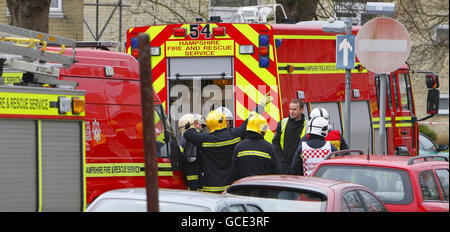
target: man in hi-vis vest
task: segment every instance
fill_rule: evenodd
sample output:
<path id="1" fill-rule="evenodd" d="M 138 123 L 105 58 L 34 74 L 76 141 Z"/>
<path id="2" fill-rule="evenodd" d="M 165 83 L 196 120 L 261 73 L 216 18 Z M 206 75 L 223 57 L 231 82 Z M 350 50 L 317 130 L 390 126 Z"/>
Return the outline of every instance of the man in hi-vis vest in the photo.
<path id="1" fill-rule="evenodd" d="M 325 141 L 325 137 L 327 136 L 328 132 L 328 120 L 322 117 L 316 117 L 312 118 L 308 126 L 308 137 L 307 141 L 303 141 L 299 144 L 295 155 L 294 156 L 291 168 L 290 174 L 297 175 L 311 176 L 315 168 L 326 156 L 332 152 L 337 151 L 337 148 L 329 141 Z"/>
<path id="2" fill-rule="evenodd" d="M 305 134 L 305 117 L 303 113 L 304 109 L 304 103 L 299 99 L 295 99 L 290 102 L 289 108 L 289 117 L 282 120 L 278 123 L 275 134 L 273 138 L 272 143 L 275 147 L 278 154 L 280 154 L 281 162 L 281 174 L 288 174 L 292 163 L 292 160 L 300 140 Z"/>

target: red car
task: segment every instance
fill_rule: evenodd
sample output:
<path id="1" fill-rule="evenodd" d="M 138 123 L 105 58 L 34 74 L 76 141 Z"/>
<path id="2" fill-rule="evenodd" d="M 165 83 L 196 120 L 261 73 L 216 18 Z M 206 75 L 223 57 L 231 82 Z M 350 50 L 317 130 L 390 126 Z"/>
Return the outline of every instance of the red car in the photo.
<path id="1" fill-rule="evenodd" d="M 409 157 L 389 155 L 348 155 L 323 160 L 314 171 L 313 176 L 318 177 L 355 183 L 366 186 L 382 200 L 387 208 L 391 212 L 449 212 L 449 161 L 434 160 L 431 156 L 423 157 Z M 442 160 L 442 155 L 438 157 Z"/>
<path id="2" fill-rule="evenodd" d="M 269 175 L 265 176 L 254 176 L 241 179 L 233 183 L 223 194 L 249 197 L 253 200 L 257 202 L 264 212 L 284 212 L 288 211 L 301 212 L 386 212 L 387 210 L 381 201 L 367 188 L 358 184 L 348 183 L 321 178 L 285 175 Z"/>

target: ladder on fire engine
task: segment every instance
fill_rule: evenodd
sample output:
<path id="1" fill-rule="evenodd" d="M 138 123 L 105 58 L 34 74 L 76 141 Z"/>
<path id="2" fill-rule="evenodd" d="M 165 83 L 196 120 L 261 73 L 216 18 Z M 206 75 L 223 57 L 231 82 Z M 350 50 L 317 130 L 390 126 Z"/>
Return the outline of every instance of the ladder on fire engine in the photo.
<path id="1" fill-rule="evenodd" d="M 240 18 L 240 23 L 267 23 L 268 16 L 272 13 L 273 13 L 274 21 L 275 25 L 277 22 L 277 7 L 281 8 L 284 19 L 282 19 L 283 22 L 287 22 L 289 20 L 283 7 L 281 4 L 269 4 L 265 5 L 261 5 L 251 6 L 240 7 L 237 12 L 237 13 Z"/>
<path id="2" fill-rule="evenodd" d="M 45 84 L 74 89 L 78 84 L 74 82 L 59 80 L 60 68 L 68 68 L 76 62 L 75 55 L 75 49 L 76 41 L 62 37 L 39 32 L 4 24 L 0 24 L 0 77 L 3 72 L 3 67 L 7 67 L 8 69 L 17 70 L 24 73 L 22 80 L 25 84 L 36 84 L 40 85 Z M 60 46 L 60 51 L 53 51 L 48 49 L 48 43 L 55 45 Z M 72 47 L 72 56 L 64 55 L 66 47 Z M 0 78 L 0 84 L 4 83 Z"/>

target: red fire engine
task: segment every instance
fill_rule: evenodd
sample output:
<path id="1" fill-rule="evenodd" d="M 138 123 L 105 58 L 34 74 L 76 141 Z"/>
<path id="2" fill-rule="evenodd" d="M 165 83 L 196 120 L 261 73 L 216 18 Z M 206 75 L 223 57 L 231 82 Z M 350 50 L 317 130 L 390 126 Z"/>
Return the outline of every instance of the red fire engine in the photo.
<path id="1" fill-rule="evenodd" d="M 96 43 L 92 45 L 73 41 L 73 48 L 66 48 L 46 47 L 50 53 L 65 53 L 59 56 L 64 58 L 72 57 L 74 63 L 59 69 L 52 83 L 56 81 L 85 92 L 85 113 L 83 117 L 82 128 L 86 130 L 82 137 L 85 141 L 85 158 L 82 165 L 77 165 L 84 168 L 84 173 L 79 174 L 85 194 L 82 194 L 85 202 L 89 204 L 99 195 L 108 190 L 130 187 L 145 187 L 145 182 L 143 141 L 140 88 L 139 66 L 138 61 L 128 54 L 97 49 L 75 48 L 85 46 L 103 46 L 105 43 Z M 163 188 L 185 188 L 182 174 L 177 170 L 177 165 L 174 153 L 177 152 L 178 146 L 159 97 L 154 92 L 155 123 L 158 163 L 159 186 Z M 7 70 L 2 77 L 5 84 L 11 85 L 18 82 L 23 82 L 26 75 L 23 70 Z M 0 108 L 4 98 L 0 95 Z M 0 119 L 5 115 L 0 110 Z M 79 119 L 79 116 L 70 119 Z M 35 42 L 40 43 L 37 39 Z"/>
<path id="2" fill-rule="evenodd" d="M 136 59 L 124 53 L 82 48 L 76 48 L 76 58 L 78 62 L 69 69 L 61 69 L 61 79 L 79 83 L 78 89 L 86 90 L 86 117 L 85 121 L 86 135 L 86 162 L 85 167 L 87 203 L 91 203 L 97 196 L 106 191 L 114 189 L 132 187 L 145 187 L 144 159 L 140 86 L 139 65 Z M 176 162 L 174 154 L 178 148 L 175 138 L 160 100 L 155 92 L 154 97 L 154 112 L 158 162 L 159 188 L 185 188 L 182 173 L 176 170 Z M 67 49 L 66 53 L 71 53 L 71 49 Z"/>
<path id="3" fill-rule="evenodd" d="M 343 106 L 344 101 L 345 71 L 336 69 L 336 34 L 323 32 L 321 25 L 290 24 L 264 24 L 207 22 L 209 23 L 176 24 L 134 27 L 128 30 L 126 48 L 128 53 L 137 58 L 139 56 L 137 48 L 137 36 L 140 32 L 149 34 L 151 46 L 153 85 L 171 120 L 175 123 L 181 114 L 192 112 L 206 115 L 212 107 L 224 106 L 232 109 L 235 117 L 234 122 L 237 127 L 248 117 L 250 111 L 269 94 L 272 98 L 262 115 L 268 120 L 271 131 L 265 135 L 270 142 L 278 121 L 287 116 L 289 103 L 292 99 L 300 98 L 306 103 L 305 112 L 306 118 L 312 109 L 318 106 L 325 107 L 330 114 L 333 127 L 345 134 Z M 411 83 L 411 70 L 407 64 L 391 74 L 388 81 L 386 119 L 386 151 L 380 151 L 376 148 L 379 131 L 379 76 L 366 70 L 356 59 L 356 64 L 352 72 L 351 148 L 362 150 L 367 153 L 399 154 L 407 149 L 408 155 L 414 156 L 418 154 L 418 127 Z M 353 35 L 357 34 L 359 27 L 353 26 Z"/>
<path id="4" fill-rule="evenodd" d="M 85 157 L 84 125 L 85 115 L 84 107 L 85 91 L 74 89 L 76 83 L 65 81 L 58 79 L 61 66 L 68 67 L 75 62 L 75 57 L 70 55 L 64 55 L 47 50 L 45 44 L 50 41 L 63 46 L 74 46 L 75 42 L 64 38 L 2 24 L 0 24 L 0 72 L 1 76 L 0 81 L 0 184 L 0 211 L 44 212 L 59 211 L 81 211 L 85 209 L 86 202 L 84 169 Z M 19 81 L 20 76 L 20 86 L 12 84 Z"/>

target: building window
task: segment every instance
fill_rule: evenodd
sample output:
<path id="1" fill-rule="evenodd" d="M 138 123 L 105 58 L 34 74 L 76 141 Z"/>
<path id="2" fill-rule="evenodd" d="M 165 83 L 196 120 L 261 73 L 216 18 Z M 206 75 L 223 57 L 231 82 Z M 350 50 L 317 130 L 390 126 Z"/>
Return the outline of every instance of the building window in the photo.
<path id="1" fill-rule="evenodd" d="M 64 18 L 63 10 L 62 5 L 62 0 L 51 0 L 49 14 L 49 18 Z M 6 5 L 6 17 L 10 17 L 10 13 L 8 8 Z"/>
<path id="2" fill-rule="evenodd" d="M 440 94 L 439 108 L 438 115 L 449 115 L 449 95 L 448 93 L 446 94 Z"/>
<path id="3" fill-rule="evenodd" d="M 64 17 L 62 5 L 62 0 L 51 0 L 50 7 L 49 17 L 52 18 L 62 18 Z"/>

